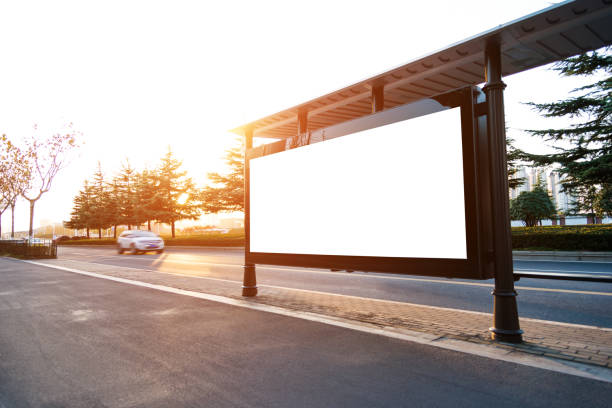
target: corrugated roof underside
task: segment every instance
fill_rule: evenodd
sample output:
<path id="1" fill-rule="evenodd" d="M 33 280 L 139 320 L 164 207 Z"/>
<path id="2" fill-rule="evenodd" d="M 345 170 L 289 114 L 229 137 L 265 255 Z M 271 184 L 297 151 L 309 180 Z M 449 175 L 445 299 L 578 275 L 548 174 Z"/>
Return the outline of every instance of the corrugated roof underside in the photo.
<path id="1" fill-rule="evenodd" d="M 255 137 L 285 138 L 297 135 L 297 111 L 303 109 L 308 110 L 308 130 L 314 130 L 371 114 L 370 84 L 381 82 L 385 84 L 384 101 L 385 109 L 405 104 L 458 88 L 485 82 L 483 61 L 486 42 L 491 36 L 497 35 L 501 39 L 503 74 L 509 75 L 608 45 L 612 43 L 612 8 L 607 0 L 585 0 L 568 3 L 516 21 L 374 77 L 300 105 L 250 123 L 233 131 L 239 132 L 247 126 L 253 127 Z"/>

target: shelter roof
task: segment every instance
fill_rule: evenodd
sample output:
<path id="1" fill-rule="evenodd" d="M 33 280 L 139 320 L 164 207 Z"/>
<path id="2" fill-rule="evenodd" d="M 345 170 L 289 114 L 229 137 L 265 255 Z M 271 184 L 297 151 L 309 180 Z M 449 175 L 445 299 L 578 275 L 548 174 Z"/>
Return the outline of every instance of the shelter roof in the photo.
<path id="1" fill-rule="evenodd" d="M 465 86 L 484 83 L 484 52 L 487 42 L 493 38 L 500 42 L 502 55 L 502 75 L 507 76 L 605 46 L 612 44 L 612 3 L 608 0 L 576 0 L 561 3 L 497 27 L 387 71 L 312 100 L 235 128 L 231 131 L 242 135 L 247 128 L 253 128 L 253 136 L 283 139 L 297 135 L 297 118 L 300 111 L 308 111 L 308 130 L 315 130 L 371 114 L 371 89 L 373 85 L 384 84 L 384 109 L 391 108 Z"/>

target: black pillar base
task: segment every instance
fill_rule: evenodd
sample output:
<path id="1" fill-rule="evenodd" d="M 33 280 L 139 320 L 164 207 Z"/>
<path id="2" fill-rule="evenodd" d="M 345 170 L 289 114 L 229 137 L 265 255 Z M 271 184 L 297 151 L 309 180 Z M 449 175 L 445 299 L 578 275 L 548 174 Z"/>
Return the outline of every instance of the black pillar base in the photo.
<path id="1" fill-rule="evenodd" d="M 257 286 L 252 287 L 242 286 L 242 296 L 247 297 L 253 297 L 257 295 L 258 291 L 258 290 Z"/>
<path id="2" fill-rule="evenodd" d="M 522 337 L 523 331 L 519 329 L 517 330 L 509 330 L 497 329 L 493 327 L 490 327 L 489 330 L 491 333 L 491 339 L 496 341 L 512 343 L 522 343 L 523 341 Z"/>
<path id="3" fill-rule="evenodd" d="M 522 343 L 522 337 L 523 331 L 520 329 L 518 315 L 516 298 L 517 294 L 514 290 L 504 292 L 495 290 L 491 293 L 494 297 L 494 327 L 489 328 L 492 340 L 513 343 Z"/>
<path id="4" fill-rule="evenodd" d="M 249 297 L 253 297 L 257 295 L 258 291 L 256 281 L 256 272 L 255 265 L 251 264 L 245 264 L 244 267 L 244 274 L 242 290 L 242 296 Z"/>

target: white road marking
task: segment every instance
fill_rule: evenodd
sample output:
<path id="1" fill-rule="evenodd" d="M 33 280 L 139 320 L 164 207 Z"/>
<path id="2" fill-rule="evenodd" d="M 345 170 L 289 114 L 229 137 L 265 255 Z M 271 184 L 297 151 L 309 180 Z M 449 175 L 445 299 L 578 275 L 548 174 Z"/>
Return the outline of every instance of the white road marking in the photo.
<path id="1" fill-rule="evenodd" d="M 309 312 L 301 312 L 247 301 L 180 289 L 121 278 L 38 262 L 24 260 L 23 262 L 79 274 L 157 290 L 245 308 L 249 309 L 277 314 L 368 333 L 417 343 L 440 348 L 514 363 L 538 368 L 612 383 L 612 371 L 607 368 L 599 367 L 562 360 L 558 360 L 515 352 L 486 345 L 476 344 L 464 341 L 450 339 L 430 334 L 386 327 L 382 328 L 341 318 L 334 318 Z"/>

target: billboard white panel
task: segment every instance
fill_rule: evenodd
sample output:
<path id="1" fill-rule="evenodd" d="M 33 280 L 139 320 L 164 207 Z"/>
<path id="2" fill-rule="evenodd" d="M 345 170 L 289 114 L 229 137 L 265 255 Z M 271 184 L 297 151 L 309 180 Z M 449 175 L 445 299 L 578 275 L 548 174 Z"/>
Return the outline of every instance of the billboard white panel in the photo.
<path id="1" fill-rule="evenodd" d="M 250 160 L 250 252 L 297 254 L 419 258 L 467 259 L 460 107 L 365 130 L 346 136 Z"/>

